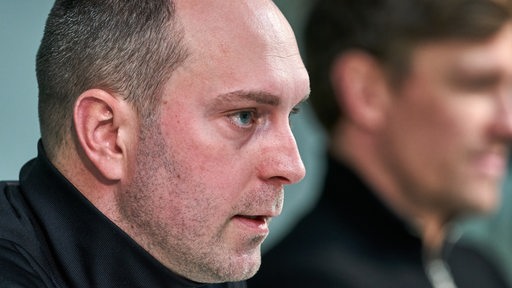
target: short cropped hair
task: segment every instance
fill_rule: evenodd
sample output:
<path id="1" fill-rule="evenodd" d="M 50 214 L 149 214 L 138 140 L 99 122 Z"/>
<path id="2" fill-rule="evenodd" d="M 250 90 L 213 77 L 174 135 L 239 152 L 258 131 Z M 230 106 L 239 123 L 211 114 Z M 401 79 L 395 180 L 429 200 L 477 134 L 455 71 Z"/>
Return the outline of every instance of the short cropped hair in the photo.
<path id="1" fill-rule="evenodd" d="M 59 148 L 63 145 L 67 135 L 72 132 L 73 106 L 78 96 L 87 89 L 98 88 L 118 94 L 133 105 L 142 121 L 155 116 L 161 96 L 162 85 L 169 78 L 171 73 L 186 57 L 186 50 L 183 44 L 183 32 L 175 16 L 174 3 L 170 0 L 56 0 L 47 20 L 43 37 L 36 58 L 36 68 L 39 91 L 39 118 L 42 141 L 49 158 L 54 158 Z"/>
<path id="2" fill-rule="evenodd" d="M 320 121 L 329 133 L 343 114 L 336 101 L 330 80 L 330 74 L 333 62 L 346 51 L 353 50 L 361 51 L 370 55 L 384 67 L 392 84 L 398 85 L 407 73 L 409 57 L 415 47 L 423 42 L 439 41 L 451 39 L 458 40 L 481 40 L 493 35 L 508 21 L 512 19 L 511 0 L 486 0 L 318 0 L 314 6 L 305 30 L 305 62 L 310 74 L 312 92 L 310 101 Z"/>

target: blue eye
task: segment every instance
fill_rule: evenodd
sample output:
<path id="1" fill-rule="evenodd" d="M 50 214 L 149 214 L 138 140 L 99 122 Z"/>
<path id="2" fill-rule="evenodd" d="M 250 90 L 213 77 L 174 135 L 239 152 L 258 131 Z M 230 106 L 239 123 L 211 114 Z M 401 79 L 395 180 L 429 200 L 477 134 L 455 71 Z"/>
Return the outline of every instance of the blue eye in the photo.
<path id="1" fill-rule="evenodd" d="M 236 125 L 243 128 L 248 128 L 254 124 L 255 120 L 255 112 L 253 111 L 238 111 L 240 112 L 233 113 L 230 117 L 234 123 Z"/>

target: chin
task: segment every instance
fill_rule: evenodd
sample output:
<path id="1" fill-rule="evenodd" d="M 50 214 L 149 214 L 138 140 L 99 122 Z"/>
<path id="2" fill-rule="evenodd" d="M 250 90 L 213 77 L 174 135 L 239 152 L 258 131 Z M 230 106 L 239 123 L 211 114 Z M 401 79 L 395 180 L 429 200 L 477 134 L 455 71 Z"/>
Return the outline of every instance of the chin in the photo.
<path id="1" fill-rule="evenodd" d="M 244 268 L 240 271 L 239 280 L 244 280 L 248 279 L 252 277 L 256 274 L 260 267 L 261 263 L 261 253 L 259 247 L 258 249 L 254 249 L 254 251 L 250 254 L 243 257 L 239 260 L 243 263 L 240 263 L 239 267 L 243 267 Z"/>
<path id="2" fill-rule="evenodd" d="M 217 265 L 209 267 L 207 272 L 204 275 L 205 270 L 203 270 L 201 276 L 197 277 L 192 277 L 188 276 L 188 278 L 194 281 L 201 283 L 219 283 L 230 282 L 243 281 L 248 279 L 254 276 L 259 269 L 260 265 L 260 261 L 256 261 L 248 262 L 247 260 L 233 259 L 229 260 L 224 258 L 224 261 L 217 263 Z"/>
<path id="3" fill-rule="evenodd" d="M 234 255 L 228 259 L 225 259 L 224 263 L 220 263 L 223 267 L 219 267 L 217 275 L 218 276 L 215 282 L 224 282 L 241 281 L 246 280 L 254 276 L 257 272 L 261 264 L 261 256 L 260 249 L 258 248 L 256 249 L 252 249 L 236 255 Z"/>
<path id="4" fill-rule="evenodd" d="M 473 198 L 475 199 L 470 199 L 470 203 L 468 205 L 468 209 L 471 214 L 482 215 L 492 214 L 494 212 L 499 208 L 500 195 L 499 191 L 494 190 L 481 190 L 477 196 L 481 196 Z"/>
<path id="5" fill-rule="evenodd" d="M 468 181 L 465 186 L 465 191 L 460 191 L 466 195 L 465 201 L 468 207 L 473 209 L 475 213 L 479 213 L 486 214 L 494 212 L 498 208 L 500 204 L 502 187 L 502 182 L 500 179 L 492 178 L 474 178 L 473 181 Z"/>

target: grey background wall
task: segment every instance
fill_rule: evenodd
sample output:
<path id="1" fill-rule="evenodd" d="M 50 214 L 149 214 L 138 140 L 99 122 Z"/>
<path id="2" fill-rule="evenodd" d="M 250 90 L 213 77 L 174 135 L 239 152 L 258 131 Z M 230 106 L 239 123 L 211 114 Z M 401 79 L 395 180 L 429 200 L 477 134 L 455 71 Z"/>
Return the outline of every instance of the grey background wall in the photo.
<path id="1" fill-rule="evenodd" d="M 43 31 L 44 22 L 52 4 L 53 0 L 0 0 L 0 179 L 17 179 L 18 170 L 24 162 L 36 155 L 36 143 L 39 136 L 39 130 L 37 118 L 37 86 L 35 76 L 35 56 Z M 285 204 L 282 215 L 271 223 L 271 233 L 264 245 L 264 250 L 268 249 L 286 233 L 300 217 L 310 209 L 315 202 L 321 184 L 323 172 L 323 159 L 325 136 L 306 105 L 301 116 L 294 117 L 292 124 L 307 171 L 307 176 L 301 183 L 287 188 L 285 196 Z M 468 240 L 477 242 L 504 264 L 504 268 L 512 281 L 512 180 L 504 187 L 504 208 L 495 216 L 470 222 L 464 226 Z M 276 4 L 281 8 L 296 32 L 299 43 L 302 41 L 301 32 L 311 0 L 276 0 Z"/>
<path id="2" fill-rule="evenodd" d="M 16 179 L 20 165 L 36 154 L 36 142 L 39 137 L 39 131 L 37 119 L 37 87 L 35 77 L 35 55 L 43 30 L 44 21 L 52 3 L 50 0 L 1 0 L 0 5 L 0 144 L 0 179 Z"/>

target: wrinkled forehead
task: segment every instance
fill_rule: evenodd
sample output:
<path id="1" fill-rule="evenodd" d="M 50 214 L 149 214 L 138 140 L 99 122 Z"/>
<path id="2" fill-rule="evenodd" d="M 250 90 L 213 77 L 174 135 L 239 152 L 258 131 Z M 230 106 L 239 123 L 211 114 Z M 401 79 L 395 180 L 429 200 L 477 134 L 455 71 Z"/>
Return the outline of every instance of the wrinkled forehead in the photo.
<path id="1" fill-rule="evenodd" d="M 244 52 L 245 56 L 251 55 L 250 51 L 265 51 L 272 54 L 288 54 L 295 53 L 296 43 L 292 29 L 282 14 L 272 1 L 266 0 L 178 0 L 176 4 L 178 16 L 182 24 L 185 35 L 185 42 L 192 51 L 215 51 L 215 53 L 223 53 L 232 57 L 236 57 L 235 52 Z"/>

